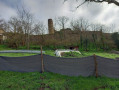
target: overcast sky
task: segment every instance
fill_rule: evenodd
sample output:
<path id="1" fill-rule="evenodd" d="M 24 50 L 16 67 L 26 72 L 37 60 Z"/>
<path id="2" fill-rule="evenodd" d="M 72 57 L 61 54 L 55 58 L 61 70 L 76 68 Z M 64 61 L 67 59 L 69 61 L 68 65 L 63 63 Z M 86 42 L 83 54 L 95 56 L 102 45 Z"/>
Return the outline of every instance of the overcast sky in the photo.
<path id="1" fill-rule="evenodd" d="M 116 31 L 119 30 L 119 7 L 113 4 L 109 4 L 105 3 L 101 4 L 93 3 L 89 4 L 85 4 L 77 9 L 76 11 L 75 7 L 82 2 L 80 1 L 79 3 L 73 2 L 76 0 L 69 0 L 67 3 L 66 1 L 63 5 L 63 0 L 0 0 L 0 16 L 6 20 L 10 20 L 8 19 L 12 16 L 16 16 L 16 6 L 20 6 L 19 7 L 24 4 L 25 8 L 29 9 L 31 13 L 33 13 L 37 20 L 44 21 L 42 22 L 47 23 L 47 19 L 49 18 L 53 18 L 57 16 L 67 16 L 71 19 L 75 19 L 79 17 L 83 17 L 89 20 L 89 22 L 93 23 L 97 23 L 106 24 L 107 26 L 114 25 L 115 25 L 115 29 Z"/>

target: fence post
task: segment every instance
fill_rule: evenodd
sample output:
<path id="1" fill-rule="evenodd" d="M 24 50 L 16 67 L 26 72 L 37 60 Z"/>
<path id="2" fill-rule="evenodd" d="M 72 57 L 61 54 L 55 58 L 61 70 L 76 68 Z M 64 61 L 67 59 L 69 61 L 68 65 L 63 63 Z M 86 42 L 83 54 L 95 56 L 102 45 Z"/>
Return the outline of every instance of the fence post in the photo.
<path id="1" fill-rule="evenodd" d="M 42 68 L 41 66 L 42 70 L 42 74 L 44 71 L 44 65 L 43 58 L 42 49 L 42 45 L 41 48 L 41 64 Z"/>
<path id="2" fill-rule="evenodd" d="M 96 79 L 98 76 L 98 69 L 97 64 L 98 64 L 96 59 L 96 55 L 94 53 L 94 59 L 95 67 L 95 71 Z"/>

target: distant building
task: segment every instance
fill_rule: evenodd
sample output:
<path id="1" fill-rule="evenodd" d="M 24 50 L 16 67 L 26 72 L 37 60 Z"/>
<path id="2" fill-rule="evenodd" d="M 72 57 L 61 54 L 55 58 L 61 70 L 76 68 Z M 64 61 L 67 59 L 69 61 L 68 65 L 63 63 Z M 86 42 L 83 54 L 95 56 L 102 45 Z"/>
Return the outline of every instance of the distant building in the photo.
<path id="1" fill-rule="evenodd" d="M 1 29 L 0 30 L 0 42 L 6 40 L 8 38 L 4 35 L 5 33 L 5 31 Z"/>

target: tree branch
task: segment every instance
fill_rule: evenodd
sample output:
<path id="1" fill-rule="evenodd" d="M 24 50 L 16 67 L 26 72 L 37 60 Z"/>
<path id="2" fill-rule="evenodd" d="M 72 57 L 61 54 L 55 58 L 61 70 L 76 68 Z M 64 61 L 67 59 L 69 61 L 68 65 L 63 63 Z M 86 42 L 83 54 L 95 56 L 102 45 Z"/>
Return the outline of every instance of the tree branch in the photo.
<path id="1" fill-rule="evenodd" d="M 112 3 L 118 6 L 119 6 L 119 2 L 115 0 L 84 0 L 87 2 L 94 2 L 98 3 L 107 2 L 108 4 L 112 4 Z"/>
<path id="2" fill-rule="evenodd" d="M 78 8 L 82 5 L 86 3 L 86 1 L 84 1 L 84 2 L 77 6 L 76 8 Z"/>

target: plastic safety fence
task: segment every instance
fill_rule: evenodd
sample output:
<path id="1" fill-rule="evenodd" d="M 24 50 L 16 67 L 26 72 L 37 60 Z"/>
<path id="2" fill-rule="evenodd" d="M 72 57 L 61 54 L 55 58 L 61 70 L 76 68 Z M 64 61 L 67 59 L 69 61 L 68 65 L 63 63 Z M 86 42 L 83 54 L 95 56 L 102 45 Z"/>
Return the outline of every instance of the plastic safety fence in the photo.
<path id="1" fill-rule="evenodd" d="M 44 65 L 45 71 L 50 72 L 52 72 L 64 75 L 73 76 L 81 76 L 79 75 L 84 76 L 90 76 L 94 75 L 94 61 L 93 56 L 86 57 L 82 58 L 64 58 L 56 57 L 45 55 L 44 56 Z"/>
<path id="2" fill-rule="evenodd" d="M 97 66 L 98 68 L 97 67 L 98 71 L 98 75 L 101 76 L 105 76 L 115 78 L 119 78 L 119 60 L 116 60 L 102 57 L 98 56 L 96 56 L 97 58 L 97 64 L 98 62 Z"/>
<path id="3" fill-rule="evenodd" d="M 10 71 L 25 72 L 35 72 L 36 71 L 41 72 L 41 56 L 39 55 L 35 55 L 33 56 L 19 57 L 4 57 L 0 56 L 0 70 L 5 71 Z"/>
<path id="4" fill-rule="evenodd" d="M 73 76 L 94 76 L 96 74 L 95 71 L 96 69 L 99 76 L 105 76 L 115 78 L 119 78 L 119 60 L 116 60 L 107 58 L 99 57 L 101 56 L 96 56 L 96 59 L 97 65 L 96 67 L 94 56 L 85 57 L 81 58 L 67 58 L 55 57 L 47 55 L 43 55 L 43 64 L 45 72 L 51 72 L 60 74 L 64 75 Z M 9 71 L 26 72 L 40 72 L 42 71 L 42 67 L 41 56 L 40 54 L 38 55 L 31 56 L 19 57 L 6 57 L 0 56 L 0 70 L 3 71 Z"/>

